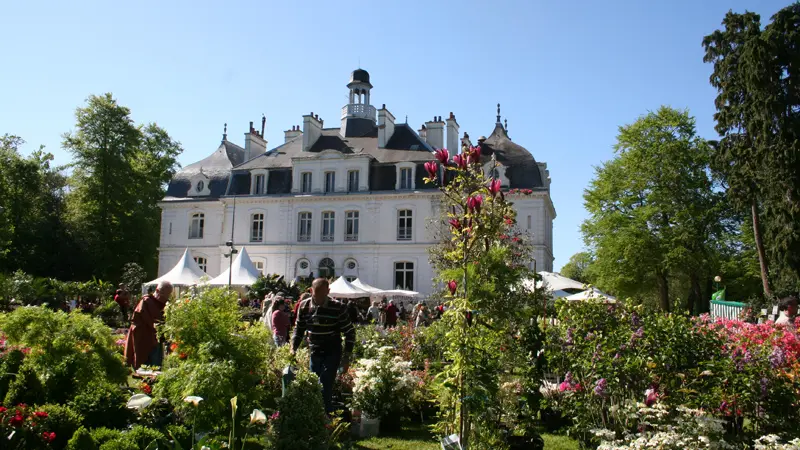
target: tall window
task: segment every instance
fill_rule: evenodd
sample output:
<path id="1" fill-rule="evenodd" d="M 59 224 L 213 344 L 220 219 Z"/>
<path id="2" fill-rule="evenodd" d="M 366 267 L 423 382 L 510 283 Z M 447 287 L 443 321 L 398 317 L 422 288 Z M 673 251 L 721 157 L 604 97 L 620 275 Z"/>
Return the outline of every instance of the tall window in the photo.
<path id="1" fill-rule="evenodd" d="M 412 240 L 412 210 L 398 210 L 398 223 L 397 240 Z"/>
<path id="2" fill-rule="evenodd" d="M 207 272 L 207 259 L 204 257 L 195 257 L 193 258 L 196 263 L 197 263 L 199 267 L 203 272 Z"/>
<path id="3" fill-rule="evenodd" d="M 203 239 L 204 219 L 204 213 L 194 213 L 191 217 L 189 232 L 189 239 Z"/>
<path id="4" fill-rule="evenodd" d="M 300 212 L 298 216 L 298 241 L 310 241 L 311 237 L 312 214 L 309 212 Z"/>
<path id="5" fill-rule="evenodd" d="M 262 195 L 266 193 L 266 176 L 263 174 L 259 174 L 254 177 L 254 184 L 253 193 L 257 195 Z"/>
<path id="6" fill-rule="evenodd" d="M 348 173 L 348 192 L 357 192 L 359 189 L 359 170 L 349 170 Z"/>
<path id="7" fill-rule="evenodd" d="M 410 262 L 396 262 L 394 275 L 395 285 L 396 289 L 400 289 L 412 291 L 414 288 L 414 284 L 413 280 L 414 276 L 414 263 Z"/>
<path id="8" fill-rule="evenodd" d="M 331 193 L 335 191 L 335 172 L 328 171 L 330 172 L 325 172 L 325 193 Z"/>
<path id="9" fill-rule="evenodd" d="M 318 267 L 319 277 L 326 278 L 332 278 L 335 274 L 335 266 L 334 261 L 329 258 L 323 258 L 320 262 Z"/>
<path id="10" fill-rule="evenodd" d="M 303 172 L 301 175 L 301 193 L 309 193 L 311 192 L 312 180 L 312 173 L 310 172 Z"/>
<path id="11" fill-rule="evenodd" d="M 327 211 L 322 213 L 322 220 L 321 241 L 334 241 L 334 229 L 335 213 L 331 211 Z"/>
<path id="12" fill-rule="evenodd" d="M 264 224 L 264 213 L 256 213 L 251 216 L 251 231 L 250 242 L 263 242 Z"/>
<path id="13" fill-rule="evenodd" d="M 412 189 L 412 168 L 400 168 L 400 189 Z"/>
<path id="14" fill-rule="evenodd" d="M 345 241 L 358 241 L 359 227 L 359 211 L 346 211 L 345 236 Z"/>

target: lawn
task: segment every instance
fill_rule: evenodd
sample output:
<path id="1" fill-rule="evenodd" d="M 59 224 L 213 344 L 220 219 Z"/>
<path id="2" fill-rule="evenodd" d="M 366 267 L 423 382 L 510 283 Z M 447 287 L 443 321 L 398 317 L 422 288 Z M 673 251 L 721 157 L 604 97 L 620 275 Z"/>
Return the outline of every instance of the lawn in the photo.
<path id="1" fill-rule="evenodd" d="M 381 450 L 385 449 L 400 450 L 440 450 L 441 448 L 437 440 L 423 425 L 415 424 L 404 426 L 400 432 L 395 435 L 369 438 L 355 442 L 354 448 L 361 450 Z M 577 441 L 561 435 L 543 434 L 544 444 L 545 450 L 578 450 L 579 448 Z"/>

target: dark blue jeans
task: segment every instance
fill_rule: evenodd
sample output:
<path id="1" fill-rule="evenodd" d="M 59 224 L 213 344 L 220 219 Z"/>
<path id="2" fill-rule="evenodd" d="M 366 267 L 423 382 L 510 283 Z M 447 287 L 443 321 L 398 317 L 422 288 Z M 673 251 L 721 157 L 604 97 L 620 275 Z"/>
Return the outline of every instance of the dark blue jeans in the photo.
<path id="1" fill-rule="evenodd" d="M 322 386 L 322 390 L 325 407 L 325 411 L 329 413 L 333 412 L 332 399 L 333 388 L 341 360 L 342 350 L 340 346 L 313 351 L 310 355 L 310 370 L 318 375 Z"/>

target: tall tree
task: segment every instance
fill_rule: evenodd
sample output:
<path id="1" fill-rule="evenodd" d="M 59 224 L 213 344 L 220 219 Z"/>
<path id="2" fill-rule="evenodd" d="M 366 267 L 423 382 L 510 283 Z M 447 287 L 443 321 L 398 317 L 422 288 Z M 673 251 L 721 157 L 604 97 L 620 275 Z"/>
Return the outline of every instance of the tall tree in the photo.
<path id="1" fill-rule="evenodd" d="M 616 157 L 596 169 L 596 175 L 584 195 L 585 205 L 591 216 L 581 225 L 585 240 L 595 256 L 592 271 L 598 285 L 622 295 L 642 298 L 655 297 L 661 309 L 668 311 L 673 307 L 670 298 L 670 280 L 680 275 L 690 279 L 694 287 L 690 296 L 695 299 L 700 297 L 702 277 L 707 277 L 709 255 L 714 252 L 709 243 L 722 232 L 726 221 L 722 220 L 724 194 L 717 190 L 708 172 L 709 144 L 696 135 L 694 119 L 685 111 L 663 107 L 640 118 L 635 123 L 621 127 L 615 149 Z M 691 297 L 687 307 L 695 310 Z"/>
<path id="2" fill-rule="evenodd" d="M 590 267 L 594 259 L 590 252 L 580 252 L 571 256 L 568 262 L 561 269 L 560 274 L 565 277 L 587 284 L 592 284 L 593 282 L 590 273 Z"/>
<path id="3" fill-rule="evenodd" d="M 159 219 L 157 203 L 163 195 L 165 184 L 173 174 L 180 145 L 172 140 L 165 131 L 154 125 L 138 128 L 131 118 L 129 109 L 118 104 L 111 94 L 90 96 L 85 107 L 76 109 L 77 124 L 75 132 L 65 134 L 63 146 L 72 152 L 74 158 L 70 192 L 68 197 L 69 217 L 79 231 L 84 249 L 94 263 L 92 275 L 114 279 L 120 274 L 125 263 L 135 262 L 153 272 L 158 239 Z"/>
<path id="4" fill-rule="evenodd" d="M 759 261 L 764 294 L 771 295 L 770 281 L 776 282 L 781 290 L 796 288 L 800 269 L 800 144 L 800 33 L 800 4 L 795 3 L 774 14 L 771 23 L 762 29 L 759 15 L 749 12 L 742 14 L 728 12 L 722 23 L 723 27 L 702 39 L 705 50 L 704 61 L 715 65 L 709 82 L 719 91 L 716 100 L 716 129 L 721 138 L 713 156 L 713 169 L 727 184 L 730 196 L 740 210 L 747 210 L 750 217 Z"/>

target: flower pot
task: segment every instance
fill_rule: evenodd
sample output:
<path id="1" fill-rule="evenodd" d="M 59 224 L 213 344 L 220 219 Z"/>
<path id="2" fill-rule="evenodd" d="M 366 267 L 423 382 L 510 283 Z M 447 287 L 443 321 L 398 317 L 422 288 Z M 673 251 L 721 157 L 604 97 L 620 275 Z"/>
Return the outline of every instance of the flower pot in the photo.
<path id="1" fill-rule="evenodd" d="M 359 435 L 363 438 L 375 436 L 379 434 L 381 422 L 380 419 L 373 419 L 362 413 L 359 428 Z"/>

